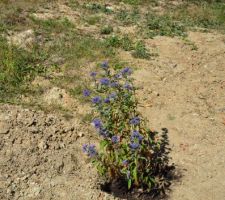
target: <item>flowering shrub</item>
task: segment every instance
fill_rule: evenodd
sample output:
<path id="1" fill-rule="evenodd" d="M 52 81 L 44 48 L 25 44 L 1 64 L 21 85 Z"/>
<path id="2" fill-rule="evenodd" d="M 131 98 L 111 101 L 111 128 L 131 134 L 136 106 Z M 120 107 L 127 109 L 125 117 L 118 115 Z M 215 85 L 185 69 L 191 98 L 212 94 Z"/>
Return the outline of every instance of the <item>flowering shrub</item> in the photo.
<path id="1" fill-rule="evenodd" d="M 94 145 L 83 144 L 83 152 L 87 154 L 93 161 L 97 168 L 98 172 L 106 177 L 110 180 L 126 180 L 127 182 L 128 189 L 135 188 L 140 188 L 146 191 L 158 190 L 164 188 L 164 179 L 161 172 L 163 171 L 168 163 L 167 152 L 165 148 L 166 129 L 164 129 L 161 140 L 158 133 L 146 128 L 146 124 L 145 121 L 137 110 L 137 105 L 138 103 L 135 97 L 135 88 L 133 84 L 133 80 L 130 76 L 133 71 L 127 67 L 121 70 L 110 68 L 107 62 L 101 63 L 102 73 L 98 74 L 95 71 L 90 74 L 92 80 L 95 83 L 91 91 L 86 89 L 84 91 L 84 97 L 89 98 L 96 113 L 96 118 L 93 119 L 92 123 L 101 138 L 98 152 Z"/>

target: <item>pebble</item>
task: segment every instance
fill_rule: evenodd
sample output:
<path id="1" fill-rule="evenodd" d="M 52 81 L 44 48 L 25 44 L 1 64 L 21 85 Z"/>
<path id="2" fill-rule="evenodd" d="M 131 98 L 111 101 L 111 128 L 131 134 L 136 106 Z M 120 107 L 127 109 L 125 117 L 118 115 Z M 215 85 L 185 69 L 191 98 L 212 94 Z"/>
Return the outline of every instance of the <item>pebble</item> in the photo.
<path id="1" fill-rule="evenodd" d="M 45 150 L 49 147 L 48 146 L 45 141 L 42 140 L 38 145 L 38 148 L 44 150 Z"/>
<path id="2" fill-rule="evenodd" d="M 6 122 L 0 122 L 0 134 L 5 134 L 9 133 L 10 127 L 10 125 Z"/>

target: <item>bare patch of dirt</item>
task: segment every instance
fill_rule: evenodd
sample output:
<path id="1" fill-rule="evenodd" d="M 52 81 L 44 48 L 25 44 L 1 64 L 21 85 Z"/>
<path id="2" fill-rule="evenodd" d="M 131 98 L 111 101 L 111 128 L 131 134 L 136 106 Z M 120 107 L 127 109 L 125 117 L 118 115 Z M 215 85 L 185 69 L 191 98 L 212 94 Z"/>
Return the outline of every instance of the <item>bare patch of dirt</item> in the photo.
<path id="1" fill-rule="evenodd" d="M 140 109 L 149 120 L 150 127 L 158 129 L 163 126 L 169 129 L 169 137 L 172 148 L 172 157 L 174 162 L 181 171 L 183 175 L 181 181 L 173 183 L 170 199 L 178 199 L 196 200 L 203 199 L 208 200 L 225 198 L 225 183 L 224 178 L 225 160 L 223 155 L 225 151 L 224 133 L 225 129 L 223 122 L 225 102 L 224 84 L 225 76 L 225 57 L 225 45 L 223 41 L 224 36 L 213 33 L 200 33 L 194 32 L 189 34 L 189 38 L 196 43 L 198 50 L 196 51 L 191 50 L 189 46 L 185 45 L 182 40 L 176 38 L 158 37 L 154 40 L 148 41 L 150 46 L 154 44 L 160 53 L 158 58 L 134 73 L 139 86 L 143 88 L 139 92 L 139 96 L 142 100 Z"/>
<path id="2" fill-rule="evenodd" d="M 9 43 L 20 47 L 22 48 L 29 49 L 29 47 L 33 46 L 33 45 L 35 41 L 34 31 L 30 29 L 28 30 L 17 33 L 14 33 L 9 36 L 7 36 L 7 39 Z"/>

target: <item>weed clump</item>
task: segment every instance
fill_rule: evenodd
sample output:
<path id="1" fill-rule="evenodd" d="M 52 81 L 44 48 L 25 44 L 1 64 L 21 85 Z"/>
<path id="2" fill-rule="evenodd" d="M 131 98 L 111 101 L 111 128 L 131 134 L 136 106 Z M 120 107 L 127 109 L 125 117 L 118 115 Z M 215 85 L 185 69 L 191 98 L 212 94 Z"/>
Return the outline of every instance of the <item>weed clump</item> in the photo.
<path id="1" fill-rule="evenodd" d="M 36 76 L 34 75 L 45 73 L 45 68 L 37 64 L 40 62 L 43 62 L 47 56 L 39 51 L 38 47 L 34 47 L 30 52 L 9 44 L 4 38 L 0 37 L 0 46 L 1 44 L 0 56 L 0 102 L 4 102 L 9 100 L 13 97 L 18 95 L 22 91 L 26 91 L 25 83 L 29 82 Z"/>
<path id="2" fill-rule="evenodd" d="M 101 29 L 101 34 L 106 34 L 107 35 L 113 32 L 113 27 L 109 25 L 105 26 L 104 25 Z"/>
<path id="3" fill-rule="evenodd" d="M 103 72 L 99 75 L 95 72 L 91 72 L 91 77 L 94 83 L 92 90 L 86 89 L 83 92 L 84 96 L 92 101 L 92 106 L 95 112 L 95 117 L 92 122 L 92 123 L 99 135 L 100 141 L 98 151 L 95 145 L 91 144 L 83 144 L 83 152 L 89 157 L 97 168 L 99 174 L 105 177 L 110 182 L 118 181 L 121 183 L 126 183 L 127 191 L 138 189 L 153 194 L 164 192 L 165 188 L 169 185 L 169 182 L 165 175 L 168 168 L 168 164 L 169 160 L 168 155 L 169 150 L 167 147 L 168 141 L 166 136 L 167 130 L 163 129 L 163 133 L 161 136 L 159 133 L 146 128 L 146 121 L 137 110 L 138 103 L 135 94 L 136 89 L 133 84 L 133 80 L 130 76 L 132 72 L 131 68 L 127 67 L 123 69 L 114 68 L 110 68 L 107 62 L 103 62 L 101 65 Z"/>
<path id="4" fill-rule="evenodd" d="M 116 35 L 113 35 L 105 39 L 104 43 L 106 47 L 122 48 L 123 50 L 128 51 L 133 50 L 134 48 L 134 46 L 132 40 L 127 36 L 129 35 L 126 35 L 122 37 L 120 37 Z"/>
<path id="5" fill-rule="evenodd" d="M 138 41 L 135 46 L 134 52 L 132 54 L 135 58 L 148 59 L 149 59 L 151 55 L 147 49 L 146 48 L 144 43 L 142 42 L 144 41 Z"/>
<path id="6" fill-rule="evenodd" d="M 152 38 L 158 35 L 165 36 L 172 36 L 170 37 L 179 36 L 186 36 L 186 30 L 185 26 L 181 23 L 174 20 L 169 16 L 165 15 L 159 16 L 155 14 L 149 13 L 146 18 L 146 22 L 147 34 L 148 37 Z"/>

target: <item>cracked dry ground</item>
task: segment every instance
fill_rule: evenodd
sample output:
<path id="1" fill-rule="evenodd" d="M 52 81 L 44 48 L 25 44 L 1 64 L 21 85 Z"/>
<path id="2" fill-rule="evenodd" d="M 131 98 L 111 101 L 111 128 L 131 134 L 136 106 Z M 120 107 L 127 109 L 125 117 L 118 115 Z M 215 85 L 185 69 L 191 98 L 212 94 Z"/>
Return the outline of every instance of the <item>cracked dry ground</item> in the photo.
<path id="1" fill-rule="evenodd" d="M 128 53 L 121 53 L 121 58 L 127 61 L 133 66 L 139 66 L 134 75 L 137 84 L 140 88 L 138 94 L 140 101 L 140 109 L 148 119 L 150 128 L 158 130 L 164 127 L 168 128 L 170 141 L 172 161 L 177 165 L 177 170 L 183 175 L 179 180 L 172 183 L 169 199 L 174 200 L 225 200 L 225 155 L 225 142 L 224 138 L 225 126 L 225 49 L 224 36 L 216 33 L 189 33 L 190 39 L 195 42 L 198 47 L 198 51 L 192 51 L 190 46 L 184 45 L 182 40 L 177 38 L 157 37 L 153 40 L 148 40 L 147 45 L 156 47 L 161 54 L 154 60 L 149 61 L 133 59 Z M 115 199 L 110 195 L 103 193 L 96 187 L 98 180 L 95 169 L 84 159 L 80 148 L 82 143 L 89 141 L 96 141 L 95 133 L 80 122 L 76 113 L 72 119 L 67 120 L 55 114 L 46 114 L 41 111 L 36 111 L 18 106 L 0 105 L 0 122 L 1 132 L 0 149 L 0 199 L 18 199 L 22 200 L 39 199 L 88 200 Z"/>

